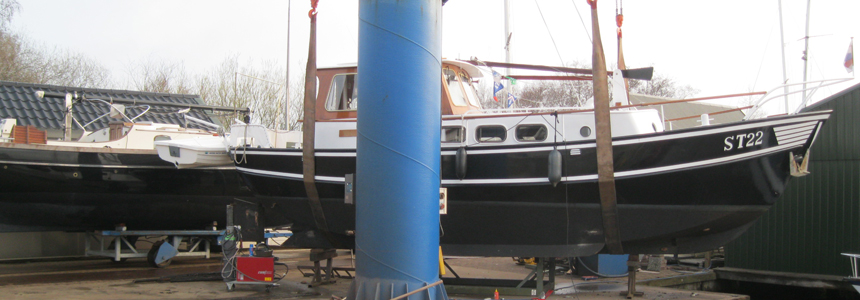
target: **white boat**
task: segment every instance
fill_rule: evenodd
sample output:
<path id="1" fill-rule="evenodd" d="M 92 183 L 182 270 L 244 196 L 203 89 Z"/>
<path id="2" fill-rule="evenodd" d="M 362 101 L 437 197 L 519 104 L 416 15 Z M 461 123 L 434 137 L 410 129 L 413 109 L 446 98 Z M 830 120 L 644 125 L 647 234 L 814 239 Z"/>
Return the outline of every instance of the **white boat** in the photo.
<path id="1" fill-rule="evenodd" d="M 233 163 L 226 151 L 226 139 L 220 136 L 205 136 L 189 139 L 156 141 L 154 144 L 160 158 L 165 161 L 173 163 L 177 168 L 188 168 L 229 165 Z"/>
<path id="2" fill-rule="evenodd" d="M 172 163 L 178 168 L 192 168 L 233 166 L 234 160 L 242 159 L 228 155 L 228 148 L 233 147 L 260 148 L 287 148 L 300 149 L 302 136 L 301 131 L 287 131 L 270 129 L 258 124 L 247 124 L 238 120 L 231 128 L 231 133 L 226 135 L 214 135 L 202 136 L 189 139 L 155 141 L 155 148 L 162 160 Z"/>

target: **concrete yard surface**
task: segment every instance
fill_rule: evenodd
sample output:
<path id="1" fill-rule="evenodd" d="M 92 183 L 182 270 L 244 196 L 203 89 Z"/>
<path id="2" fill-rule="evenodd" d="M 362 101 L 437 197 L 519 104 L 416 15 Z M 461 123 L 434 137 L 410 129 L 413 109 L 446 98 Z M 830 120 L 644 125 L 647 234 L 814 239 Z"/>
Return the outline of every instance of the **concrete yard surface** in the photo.
<path id="1" fill-rule="evenodd" d="M 161 278 L 188 279 L 186 274 L 199 275 L 200 279 L 205 279 L 207 273 L 211 280 L 220 269 L 220 258 L 209 259 L 187 258 L 176 259 L 171 265 L 163 269 L 148 268 L 143 260 L 131 260 L 121 263 L 90 259 L 86 260 L 0 264 L 0 298 L 5 299 L 301 299 L 328 300 L 345 297 L 352 280 L 347 278 L 335 278 L 335 283 L 312 288 L 307 285 L 312 278 L 303 276 L 296 267 L 309 265 L 307 250 L 279 250 L 274 253 L 291 268 L 283 280 L 268 293 L 262 285 L 237 285 L 234 291 L 228 292 L 224 283 L 219 281 L 160 282 L 155 279 Z M 626 290 L 627 278 L 607 278 L 584 282 L 578 275 L 561 274 L 556 277 L 556 289 L 548 299 L 556 300 L 571 299 L 626 299 L 618 293 Z M 515 264 L 511 258 L 492 258 L 459 257 L 445 259 L 458 275 L 465 278 L 523 279 L 532 271 L 528 267 Z M 640 299 L 711 299 L 715 300 L 750 299 L 746 296 L 638 285 L 637 290 L 645 293 Z M 657 273 L 638 273 L 636 278 L 645 280 L 680 275 L 671 271 Z M 493 294 L 449 294 L 450 299 L 480 299 L 493 298 Z M 347 252 L 335 259 L 335 266 L 352 266 L 352 261 Z M 525 296 L 510 296 L 502 294 L 501 299 L 532 299 Z M 448 271 L 445 277 L 454 277 Z"/>

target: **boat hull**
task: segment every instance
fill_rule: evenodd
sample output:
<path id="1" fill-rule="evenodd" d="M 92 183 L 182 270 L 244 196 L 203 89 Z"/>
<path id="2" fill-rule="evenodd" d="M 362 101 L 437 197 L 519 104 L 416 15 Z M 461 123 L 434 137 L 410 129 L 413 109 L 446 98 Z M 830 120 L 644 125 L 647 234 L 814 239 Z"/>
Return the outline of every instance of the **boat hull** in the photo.
<path id="1" fill-rule="evenodd" d="M 790 166 L 796 155 L 804 155 L 829 112 L 618 138 L 613 140 L 619 224 L 624 251 L 630 253 L 687 253 L 715 249 L 740 235 L 778 199 L 791 177 Z M 463 179 L 457 178 L 456 148 L 442 148 L 442 186 L 448 189 L 448 214 L 441 216 L 441 245 L 445 254 L 458 255 L 559 257 L 590 255 L 603 249 L 604 237 L 597 183 L 596 152 L 593 141 L 506 147 L 465 147 L 467 171 Z M 246 158 L 237 167 L 253 191 L 259 196 L 281 202 L 297 230 L 315 228 L 301 178 L 301 152 L 297 150 L 255 149 L 235 150 Z M 355 153 L 351 151 L 318 149 L 316 158 L 317 184 L 329 229 L 349 245 L 351 238 L 343 234 L 355 229 L 355 206 L 344 203 L 343 175 L 355 173 Z M 554 187 L 547 178 L 549 154 L 554 148 L 563 152 L 562 181 Z"/>
<path id="2" fill-rule="evenodd" d="M 225 206 L 238 198 L 256 201 L 233 167 L 193 169 L 178 169 L 172 164 L 161 160 L 154 150 L 91 149 L 86 148 L 12 144 L 0 144 L 0 182 L 4 186 L 0 191 L 0 232 L 53 231 L 79 231 L 112 229 L 121 224 L 131 229 L 144 230 L 176 230 L 208 228 L 215 221 L 223 228 L 226 219 Z M 283 223 L 273 213 L 272 224 Z"/>

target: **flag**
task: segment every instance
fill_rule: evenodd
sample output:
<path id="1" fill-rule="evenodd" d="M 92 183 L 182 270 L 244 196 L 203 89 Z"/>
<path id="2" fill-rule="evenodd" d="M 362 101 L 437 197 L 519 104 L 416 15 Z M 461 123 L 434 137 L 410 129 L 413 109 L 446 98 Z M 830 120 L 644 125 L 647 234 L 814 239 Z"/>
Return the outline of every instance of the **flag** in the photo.
<path id="1" fill-rule="evenodd" d="M 497 102 L 498 102 L 498 98 L 494 95 L 497 93 L 503 89 L 504 87 L 501 82 L 501 75 L 495 71 L 492 72 L 493 75 L 494 85 L 494 94 L 493 92 L 494 97 L 492 98 Z"/>
<path id="2" fill-rule="evenodd" d="M 846 69 L 847 72 L 853 72 L 854 63 L 853 56 L 853 39 L 852 39 L 849 45 L 849 47 L 845 57 L 844 65 Z"/>
<path id="3" fill-rule="evenodd" d="M 508 94 L 507 101 L 507 107 L 510 108 L 513 104 L 516 99 L 517 101 L 517 99 L 513 94 L 509 92 Z"/>

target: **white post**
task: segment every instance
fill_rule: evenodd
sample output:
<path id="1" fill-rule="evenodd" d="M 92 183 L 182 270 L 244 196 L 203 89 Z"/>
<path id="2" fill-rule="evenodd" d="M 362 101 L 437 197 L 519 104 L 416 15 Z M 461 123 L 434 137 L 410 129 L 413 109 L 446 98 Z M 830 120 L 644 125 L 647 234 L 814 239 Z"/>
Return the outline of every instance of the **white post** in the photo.
<path id="1" fill-rule="evenodd" d="M 783 80 L 784 78 L 783 84 L 786 84 L 788 80 L 787 77 L 785 59 L 785 46 L 783 28 L 783 24 L 781 4 L 781 0 L 779 0 L 778 3 L 779 12 L 780 28 L 781 53 L 782 58 L 782 62 Z M 788 99 L 789 90 L 788 86 L 784 86 L 785 106 L 786 114 L 789 114 L 789 97 Z"/>

